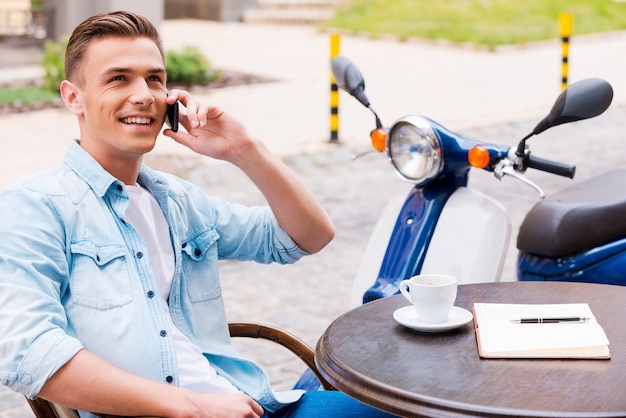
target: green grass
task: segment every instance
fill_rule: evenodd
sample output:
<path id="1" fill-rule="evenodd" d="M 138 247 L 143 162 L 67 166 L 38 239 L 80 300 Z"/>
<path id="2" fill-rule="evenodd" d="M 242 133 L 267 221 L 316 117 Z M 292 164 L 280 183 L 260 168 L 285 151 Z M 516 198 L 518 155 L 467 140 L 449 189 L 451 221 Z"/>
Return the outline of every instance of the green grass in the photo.
<path id="1" fill-rule="evenodd" d="M 0 88 L 0 104 L 10 104 L 18 101 L 22 104 L 26 105 L 30 105 L 42 102 L 52 102 L 56 100 L 60 97 L 58 92 L 52 92 L 37 86 L 26 86 L 28 87 Z"/>
<path id="2" fill-rule="evenodd" d="M 326 23 L 326 28 L 335 28 L 352 33 L 366 33 L 375 38 L 384 35 L 394 35 L 404 39 L 412 37 L 482 45 L 491 48 L 501 45 L 526 43 L 535 41 L 559 38 L 559 14 L 565 11 L 573 16 L 573 35 L 577 35 L 626 29 L 626 0 L 352 0 L 348 6 L 338 11 L 334 19 Z"/>

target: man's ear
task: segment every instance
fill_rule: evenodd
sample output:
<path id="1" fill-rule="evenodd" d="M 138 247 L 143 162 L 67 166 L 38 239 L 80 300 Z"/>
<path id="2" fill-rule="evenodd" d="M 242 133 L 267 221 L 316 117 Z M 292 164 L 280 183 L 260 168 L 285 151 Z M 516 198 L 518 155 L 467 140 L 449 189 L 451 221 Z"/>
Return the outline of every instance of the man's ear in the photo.
<path id="1" fill-rule="evenodd" d="M 82 97 L 78 88 L 75 84 L 67 80 L 61 81 L 60 89 L 60 93 L 65 105 L 67 109 L 75 115 L 78 116 L 82 115 L 84 112 L 83 110 Z"/>

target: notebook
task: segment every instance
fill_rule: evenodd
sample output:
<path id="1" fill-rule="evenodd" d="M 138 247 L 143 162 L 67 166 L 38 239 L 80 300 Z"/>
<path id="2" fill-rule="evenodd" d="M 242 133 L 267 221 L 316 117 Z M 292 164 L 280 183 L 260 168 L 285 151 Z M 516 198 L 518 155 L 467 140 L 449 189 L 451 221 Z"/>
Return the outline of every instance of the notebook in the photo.
<path id="1" fill-rule="evenodd" d="M 586 303 L 561 304 L 521 304 L 475 303 L 473 308 L 475 328 L 479 354 L 483 358 L 565 358 L 610 359 L 609 342 L 603 329 Z"/>

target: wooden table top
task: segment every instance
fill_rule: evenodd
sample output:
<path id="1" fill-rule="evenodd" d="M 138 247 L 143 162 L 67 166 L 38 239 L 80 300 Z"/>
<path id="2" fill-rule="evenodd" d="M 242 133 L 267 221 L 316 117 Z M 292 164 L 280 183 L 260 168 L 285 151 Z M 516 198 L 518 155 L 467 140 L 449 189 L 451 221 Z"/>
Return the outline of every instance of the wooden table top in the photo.
<path id="1" fill-rule="evenodd" d="M 478 354 L 473 322 L 457 329 L 441 333 L 421 333 L 398 324 L 392 317 L 393 311 L 408 304 L 400 295 L 374 301 L 351 310 L 332 323 L 318 342 L 316 350 L 316 362 L 322 373 L 336 388 L 367 404 L 397 415 L 447 417 L 472 416 L 559 417 L 626 416 L 626 287 L 583 283 L 549 282 L 512 282 L 463 285 L 459 286 L 456 306 L 471 310 L 474 303 L 587 303 L 605 331 L 610 342 L 611 360 L 517 360 L 481 359 Z"/>

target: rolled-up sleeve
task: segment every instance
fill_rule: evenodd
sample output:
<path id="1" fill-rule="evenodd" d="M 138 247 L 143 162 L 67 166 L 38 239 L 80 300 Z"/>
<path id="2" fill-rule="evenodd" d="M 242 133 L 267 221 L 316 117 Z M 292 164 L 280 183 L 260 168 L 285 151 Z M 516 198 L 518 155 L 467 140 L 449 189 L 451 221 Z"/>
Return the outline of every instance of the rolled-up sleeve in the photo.
<path id="1" fill-rule="evenodd" d="M 14 187 L 0 194 L 0 295 L 0 382 L 13 390 L 32 398 L 36 397 L 48 378 L 72 358 L 82 347 L 80 342 L 67 334 L 68 321 L 61 300 L 62 291 L 67 289 L 68 269 L 65 248 L 63 227 L 47 197 L 42 194 L 25 189 Z"/>
<path id="2" fill-rule="evenodd" d="M 293 263 L 308 254 L 299 248 L 289 235 L 280 227 L 269 207 L 249 207 L 218 201 L 218 215 L 217 230 L 222 238 L 219 242 L 220 258 L 232 258 L 242 260 L 253 260 L 260 263 L 273 263 L 288 264 Z M 220 207 L 228 204 L 228 208 Z"/>

